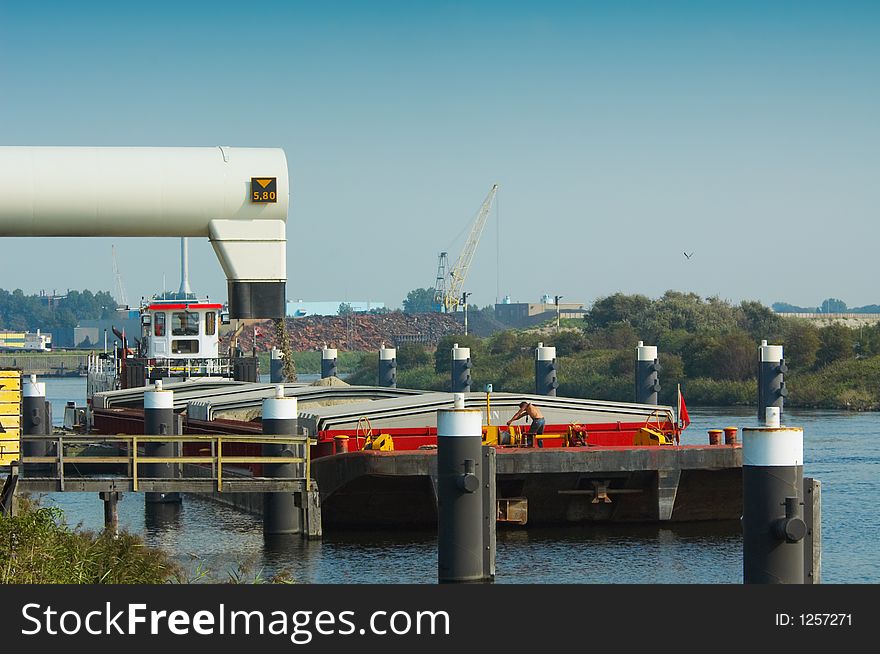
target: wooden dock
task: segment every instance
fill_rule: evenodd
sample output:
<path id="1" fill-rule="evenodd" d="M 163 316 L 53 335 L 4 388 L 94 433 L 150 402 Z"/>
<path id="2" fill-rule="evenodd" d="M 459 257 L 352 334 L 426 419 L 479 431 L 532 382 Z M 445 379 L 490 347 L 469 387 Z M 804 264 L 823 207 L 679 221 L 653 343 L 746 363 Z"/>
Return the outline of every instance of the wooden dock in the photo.
<path id="1" fill-rule="evenodd" d="M 17 492 L 94 492 L 225 493 L 306 492 L 310 473 L 309 438 L 304 436 L 268 436 L 191 435 L 181 436 L 155 435 L 128 435 L 106 436 L 56 434 L 49 436 L 22 436 L 22 445 L 30 442 L 48 444 L 49 456 L 23 456 L 18 467 Z M 296 466 L 291 477 L 258 477 L 224 473 L 241 466 L 279 463 Z M 261 445 L 265 443 L 287 445 L 288 454 L 265 456 L 223 455 L 224 446 L 244 444 Z M 144 455 L 142 446 L 148 443 L 172 443 L 177 445 L 178 455 L 165 457 Z M 174 466 L 175 476 L 164 478 L 145 477 L 141 473 L 141 466 L 149 464 L 170 464 Z M 108 447 L 112 450 L 105 454 L 75 454 L 74 449 Z M 185 465 L 203 468 L 204 476 L 183 476 Z M 104 468 L 107 473 L 83 474 L 82 468 L 91 470 Z M 196 453 L 185 453 L 184 445 L 195 445 Z"/>

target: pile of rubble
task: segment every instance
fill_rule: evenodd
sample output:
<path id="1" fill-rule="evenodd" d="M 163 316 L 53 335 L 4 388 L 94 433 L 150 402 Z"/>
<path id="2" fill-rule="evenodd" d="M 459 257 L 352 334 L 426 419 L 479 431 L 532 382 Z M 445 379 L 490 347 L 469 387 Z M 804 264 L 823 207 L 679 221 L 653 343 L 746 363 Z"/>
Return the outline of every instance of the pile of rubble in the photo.
<path id="1" fill-rule="evenodd" d="M 285 319 L 286 330 L 290 338 L 292 350 L 301 351 L 320 349 L 326 346 L 345 351 L 360 351 L 377 350 L 382 345 L 398 347 L 405 343 L 421 343 L 428 347 L 434 347 L 443 336 L 462 333 L 461 315 L 437 313 L 407 314 L 400 311 L 386 314 L 352 314 L 345 316 L 314 316 Z M 256 327 L 256 351 L 268 351 L 274 346 L 280 347 L 275 326 L 270 320 L 243 329 L 239 337 L 239 345 L 244 352 L 252 351 L 254 344 L 254 327 Z"/>

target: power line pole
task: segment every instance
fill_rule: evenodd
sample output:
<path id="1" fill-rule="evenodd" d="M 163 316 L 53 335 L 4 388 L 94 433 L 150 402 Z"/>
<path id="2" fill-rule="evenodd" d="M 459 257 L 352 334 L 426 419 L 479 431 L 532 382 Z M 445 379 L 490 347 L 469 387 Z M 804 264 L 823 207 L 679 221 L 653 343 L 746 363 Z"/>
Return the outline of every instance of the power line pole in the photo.
<path id="1" fill-rule="evenodd" d="M 464 307 L 464 334 L 467 335 L 468 333 L 468 312 L 467 297 L 473 293 L 467 292 L 462 293 L 461 301 Z"/>

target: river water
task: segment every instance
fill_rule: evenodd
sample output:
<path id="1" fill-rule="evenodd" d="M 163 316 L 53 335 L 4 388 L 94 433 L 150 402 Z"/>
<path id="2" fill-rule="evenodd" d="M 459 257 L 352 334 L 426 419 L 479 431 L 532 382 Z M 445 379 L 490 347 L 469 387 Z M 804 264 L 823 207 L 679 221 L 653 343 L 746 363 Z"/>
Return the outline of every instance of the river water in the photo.
<path id="1" fill-rule="evenodd" d="M 142 535 L 148 544 L 171 550 L 190 577 L 219 582 L 234 576 L 250 580 L 284 571 L 301 583 L 436 583 L 436 534 L 403 530 L 326 534 L 322 541 L 306 542 L 297 537 L 278 543 L 264 543 L 261 519 L 188 494 L 177 517 L 159 522 L 145 519 L 142 495 L 126 494 L 119 504 L 120 526 Z M 656 526 L 591 526 L 547 529 L 498 529 L 496 583 L 742 583 L 741 534 L 738 522 Z M 785 410 L 784 423 L 805 428 L 805 474 L 822 481 L 822 581 L 829 584 L 880 583 L 876 551 L 880 533 L 880 414 L 832 411 Z M 756 416 L 753 408 L 695 408 L 690 408 L 691 424 L 682 437 L 682 444 L 708 443 L 707 429 L 756 426 Z M 102 504 L 94 494 L 58 493 L 43 496 L 43 504 L 63 507 L 69 523 L 97 530 L 103 526 Z M 55 424 L 60 424 L 65 402 L 85 403 L 85 383 L 83 378 L 47 378 L 47 397 L 52 403 Z"/>

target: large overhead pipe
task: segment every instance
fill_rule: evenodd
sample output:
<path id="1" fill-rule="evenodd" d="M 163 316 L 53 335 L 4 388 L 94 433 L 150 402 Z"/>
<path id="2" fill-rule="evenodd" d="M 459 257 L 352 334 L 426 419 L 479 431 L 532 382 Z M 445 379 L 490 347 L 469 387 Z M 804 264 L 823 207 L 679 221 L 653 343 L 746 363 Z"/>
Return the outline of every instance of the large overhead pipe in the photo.
<path id="1" fill-rule="evenodd" d="M 290 200 L 286 156 L 282 149 L 215 147 L 37 147 L 1 146 L 0 151 L 0 236 L 51 237 L 208 237 L 227 277 L 230 318 L 281 318 L 285 312 L 286 260 L 285 228 Z"/>

